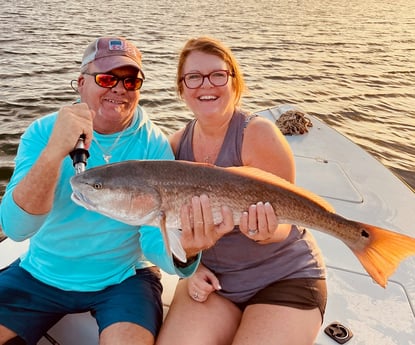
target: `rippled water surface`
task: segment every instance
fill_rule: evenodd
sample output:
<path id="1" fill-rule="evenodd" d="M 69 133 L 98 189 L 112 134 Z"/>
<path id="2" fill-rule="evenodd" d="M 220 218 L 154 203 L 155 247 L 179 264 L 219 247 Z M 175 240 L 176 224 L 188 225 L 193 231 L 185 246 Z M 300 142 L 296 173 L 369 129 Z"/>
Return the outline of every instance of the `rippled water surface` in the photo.
<path id="1" fill-rule="evenodd" d="M 73 101 L 76 96 L 70 86 L 70 80 L 77 78 L 80 61 L 85 47 L 95 37 L 105 35 L 122 35 L 134 41 L 142 50 L 147 78 L 142 90 L 141 101 L 155 121 L 168 133 L 184 125 L 192 116 L 175 94 L 174 81 L 178 52 L 189 37 L 208 34 L 221 39 L 233 49 L 242 67 L 250 90 L 244 99 L 244 108 L 253 111 L 283 103 L 292 103 L 325 121 L 366 149 L 415 188 L 415 88 L 415 4 L 413 0 L 378 1 L 374 0 L 309 0 L 305 1 L 277 0 L 214 0 L 206 2 L 192 0 L 94 1 L 11 0 L 3 2 L 0 17 L 0 189 L 1 195 L 13 169 L 13 160 L 20 136 L 29 123 L 39 117 Z"/>

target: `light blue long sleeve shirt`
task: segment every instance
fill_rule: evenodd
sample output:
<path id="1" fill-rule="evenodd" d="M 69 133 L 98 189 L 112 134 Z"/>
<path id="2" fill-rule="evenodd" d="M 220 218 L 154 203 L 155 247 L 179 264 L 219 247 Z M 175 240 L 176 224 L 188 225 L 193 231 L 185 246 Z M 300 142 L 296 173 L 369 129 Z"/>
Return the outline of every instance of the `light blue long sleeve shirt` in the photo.
<path id="1" fill-rule="evenodd" d="M 199 262 L 180 269 L 174 266 L 172 259 L 167 253 L 160 229 L 152 226 L 133 226 L 122 223 L 76 205 L 71 199 L 72 192 L 69 181 L 75 172 L 69 156 L 63 160 L 52 211 L 44 215 L 32 215 L 26 212 L 15 203 L 12 194 L 15 187 L 31 168 L 47 144 L 57 117 L 57 112 L 34 121 L 23 134 L 15 160 L 15 170 L 7 187 L 0 206 L 1 225 L 5 234 L 16 242 L 30 238 L 29 250 L 21 257 L 21 266 L 36 278 L 44 283 L 64 290 L 81 291 L 97 291 L 118 283 L 135 274 L 135 269 L 156 265 L 166 272 L 184 277 L 193 273 Z M 127 160 L 140 159 L 175 159 L 168 141 L 159 128 L 149 120 L 142 107 L 138 106 L 132 123 L 116 141 L 120 133 L 105 135 L 94 132 L 95 139 L 99 144 L 93 141 L 89 150 L 90 154 L 87 164 L 87 169 L 105 164 L 102 150 L 111 150 L 111 163 Z"/>

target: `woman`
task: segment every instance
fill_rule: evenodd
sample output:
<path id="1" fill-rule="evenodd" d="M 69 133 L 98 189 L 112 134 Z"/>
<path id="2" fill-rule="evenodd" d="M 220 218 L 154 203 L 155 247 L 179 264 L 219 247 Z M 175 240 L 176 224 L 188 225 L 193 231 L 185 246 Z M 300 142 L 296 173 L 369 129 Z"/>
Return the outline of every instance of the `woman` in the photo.
<path id="1" fill-rule="evenodd" d="M 223 237 L 211 248 L 203 252 L 201 264 L 193 277 L 179 281 L 171 307 L 157 341 L 157 345 L 174 344 L 250 344 L 313 344 L 322 323 L 326 301 L 325 267 L 319 250 L 310 232 L 288 224 L 279 224 L 271 205 L 264 200 L 250 207 L 242 216 L 239 227 Z M 187 41 L 180 55 L 176 81 L 179 94 L 196 117 L 188 125 L 171 136 L 170 142 L 177 159 L 211 163 L 220 166 L 250 166 L 264 170 L 294 182 L 295 172 L 293 155 L 286 140 L 276 126 L 266 119 L 249 115 L 238 108 L 244 87 L 241 71 L 231 51 L 220 42 L 207 36 Z"/>

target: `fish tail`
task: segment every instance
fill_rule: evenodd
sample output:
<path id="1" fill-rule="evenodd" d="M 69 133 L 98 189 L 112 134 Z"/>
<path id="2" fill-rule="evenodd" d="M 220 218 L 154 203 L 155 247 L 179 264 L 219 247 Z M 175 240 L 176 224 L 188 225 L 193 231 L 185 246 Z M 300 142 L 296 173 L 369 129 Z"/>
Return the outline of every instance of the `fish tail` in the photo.
<path id="1" fill-rule="evenodd" d="M 350 247 L 368 273 L 378 284 L 385 288 L 387 284 L 388 277 L 396 270 L 402 260 L 411 255 L 415 255 L 415 238 L 367 224 L 357 223 L 361 228 L 361 235 L 364 240 L 365 245 L 357 248 Z"/>

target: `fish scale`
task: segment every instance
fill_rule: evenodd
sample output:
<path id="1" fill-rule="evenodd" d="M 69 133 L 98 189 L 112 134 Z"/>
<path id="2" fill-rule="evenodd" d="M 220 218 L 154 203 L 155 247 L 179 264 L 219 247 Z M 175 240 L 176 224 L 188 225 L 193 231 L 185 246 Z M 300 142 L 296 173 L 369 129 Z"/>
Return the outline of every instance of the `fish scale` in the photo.
<path id="1" fill-rule="evenodd" d="M 200 166 L 184 162 L 186 170 L 194 168 L 192 172 L 176 171 L 175 176 L 191 176 L 191 178 L 177 182 L 177 178 L 169 174 L 163 172 L 162 177 L 154 178 L 151 182 L 160 193 L 166 195 L 170 193 L 169 197 L 163 198 L 162 209 L 169 210 L 167 224 L 173 227 L 180 227 L 179 215 L 181 206 L 185 203 L 190 203 L 192 196 L 204 193 L 209 196 L 215 224 L 222 223 L 221 206 L 226 205 L 232 209 L 235 226 L 239 224 L 242 212 L 247 211 L 250 205 L 259 201 L 271 203 L 281 223 L 295 224 L 299 226 L 305 226 L 317 229 L 323 228 L 331 232 L 330 234 L 348 242 L 356 242 L 361 236 L 359 232 L 341 232 L 336 225 L 342 222 L 344 226 L 355 226 L 354 222 L 350 222 L 334 213 L 328 215 L 327 210 L 333 208 L 326 208 L 326 202 L 314 195 L 306 202 L 304 198 L 300 199 L 296 194 L 287 195 L 287 190 L 280 186 L 287 183 L 275 176 L 270 177 L 274 180 L 279 179 L 278 184 L 274 185 L 260 180 L 252 181 L 252 177 L 238 174 L 230 175 L 226 169 L 203 164 L 210 169 L 200 169 Z M 274 201 L 284 199 L 284 204 Z M 265 173 L 261 171 L 258 175 L 264 177 Z M 164 191 L 163 186 L 168 186 Z M 179 190 L 175 186 L 180 186 Z"/>

